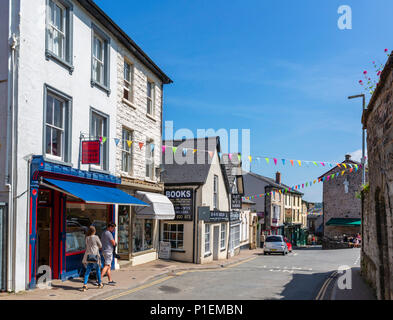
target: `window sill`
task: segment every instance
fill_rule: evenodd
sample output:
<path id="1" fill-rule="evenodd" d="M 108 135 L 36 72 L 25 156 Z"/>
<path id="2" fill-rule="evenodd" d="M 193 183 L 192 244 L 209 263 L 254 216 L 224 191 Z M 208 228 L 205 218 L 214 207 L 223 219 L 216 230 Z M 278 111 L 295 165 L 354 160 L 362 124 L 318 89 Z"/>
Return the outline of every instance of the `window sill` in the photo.
<path id="1" fill-rule="evenodd" d="M 61 58 L 60 58 L 48 50 L 46 48 L 45 54 L 46 60 L 50 60 L 50 59 L 61 65 L 63 67 L 67 69 L 68 69 L 69 72 L 72 76 L 72 74 L 74 70 L 74 66 Z"/>
<path id="2" fill-rule="evenodd" d="M 108 97 L 111 93 L 111 92 L 110 88 L 104 85 L 99 83 L 96 81 L 92 79 L 91 80 L 91 85 L 92 87 L 96 87 L 107 93 Z"/>
<path id="3" fill-rule="evenodd" d="M 149 178 L 145 178 L 144 181 L 147 182 L 153 183 L 157 183 L 158 182 Z"/>
<path id="4" fill-rule="evenodd" d="M 222 252 L 226 251 L 226 248 L 222 248 L 221 247 L 220 252 Z"/>
<path id="5" fill-rule="evenodd" d="M 212 256 L 212 254 L 210 251 L 208 254 L 207 252 L 204 256 L 204 258 L 206 258 Z"/>
<path id="6" fill-rule="evenodd" d="M 128 106 L 133 107 L 131 108 L 136 109 L 136 107 L 133 103 L 128 100 L 124 98 L 122 98 L 122 102 Z"/>
<path id="7" fill-rule="evenodd" d="M 73 167 L 73 164 L 71 163 L 66 162 L 59 160 L 57 160 L 47 156 L 43 156 L 43 157 L 45 161 L 46 162 L 47 162 L 51 163 L 65 166 L 69 167 Z"/>
<path id="8" fill-rule="evenodd" d="M 144 254 L 152 253 L 156 252 L 156 249 L 152 248 L 154 249 L 148 249 L 144 251 L 134 252 L 132 253 L 132 257 L 136 257 Z"/>
<path id="9" fill-rule="evenodd" d="M 157 121 L 153 116 L 147 113 L 146 115 L 147 117 L 155 122 Z"/>
<path id="10" fill-rule="evenodd" d="M 94 168 L 90 166 L 89 169 L 90 172 L 92 172 L 104 174 L 110 174 L 110 171 L 109 170 L 105 170 L 97 168 Z"/>
<path id="11" fill-rule="evenodd" d="M 175 252 L 184 253 L 186 252 L 186 250 L 180 249 L 171 249 L 171 252 Z"/>

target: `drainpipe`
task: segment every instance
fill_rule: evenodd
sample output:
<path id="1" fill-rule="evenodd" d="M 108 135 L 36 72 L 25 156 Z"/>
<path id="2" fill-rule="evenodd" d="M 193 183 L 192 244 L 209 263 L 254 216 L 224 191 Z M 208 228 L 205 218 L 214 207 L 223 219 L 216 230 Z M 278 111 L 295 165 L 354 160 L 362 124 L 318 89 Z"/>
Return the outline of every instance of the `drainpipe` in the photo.
<path id="1" fill-rule="evenodd" d="M 15 34 L 13 34 L 10 42 L 11 58 L 9 77 L 10 77 L 9 88 L 9 106 L 7 112 L 7 135 L 6 156 L 5 179 L 5 185 L 8 190 L 8 217 L 7 234 L 8 232 L 7 243 L 7 288 L 8 291 L 14 291 L 15 288 L 14 283 L 14 243 L 15 245 L 14 224 L 15 212 L 14 207 L 14 203 L 15 183 L 14 185 L 15 161 L 14 157 L 15 151 L 15 126 L 14 122 L 15 118 L 15 105 L 14 101 L 15 95 L 15 65 L 17 41 Z M 10 168 L 10 161 L 11 163 L 11 171 Z"/>

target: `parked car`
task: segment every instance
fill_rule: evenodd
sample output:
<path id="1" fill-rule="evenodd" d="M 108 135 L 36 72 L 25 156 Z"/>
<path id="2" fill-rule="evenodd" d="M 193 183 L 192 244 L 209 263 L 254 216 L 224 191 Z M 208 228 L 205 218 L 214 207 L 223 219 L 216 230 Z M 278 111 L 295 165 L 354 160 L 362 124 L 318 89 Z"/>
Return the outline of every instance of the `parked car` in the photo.
<path id="1" fill-rule="evenodd" d="M 292 245 L 285 236 L 284 240 L 287 246 L 289 252 L 292 252 Z"/>
<path id="2" fill-rule="evenodd" d="M 285 255 L 288 253 L 288 249 L 287 245 L 284 240 L 284 237 L 281 235 L 269 235 L 271 236 L 267 236 L 265 241 L 264 248 L 264 255 L 265 255 L 273 253 L 282 253 L 280 254 Z"/>

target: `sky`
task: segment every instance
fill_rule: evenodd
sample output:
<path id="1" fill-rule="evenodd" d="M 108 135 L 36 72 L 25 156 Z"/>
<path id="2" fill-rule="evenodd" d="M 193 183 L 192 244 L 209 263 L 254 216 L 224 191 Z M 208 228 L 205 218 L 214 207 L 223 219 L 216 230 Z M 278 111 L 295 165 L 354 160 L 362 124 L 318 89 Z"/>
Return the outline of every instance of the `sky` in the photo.
<path id="1" fill-rule="evenodd" d="M 250 129 L 250 152 L 253 157 L 268 157 L 280 159 L 327 161 L 342 162 L 347 154 L 353 154 L 356 160 L 360 160 L 362 143 L 362 127 L 361 123 L 362 99 L 347 100 L 348 96 L 363 93 L 365 89 L 357 83 L 363 78 L 363 71 L 373 72 L 373 61 L 383 65 L 387 59 L 384 49 L 393 50 L 393 18 L 393 0 L 296 0 L 225 0 L 143 0 L 96 0 L 97 4 L 134 40 L 174 82 L 164 87 L 164 121 L 173 121 L 175 131 L 186 127 L 196 135 L 198 129 L 238 129 L 240 142 L 242 129 Z M 327 170 L 323 167 L 294 166 L 252 161 L 251 171 L 273 178 L 276 171 L 282 172 L 282 182 L 290 186 L 304 183 L 315 179 Z M 342 5 L 348 5 L 352 10 L 352 29 L 340 30 L 338 24 L 339 17 L 338 8 Z M 318 184 L 301 190 L 306 201 L 322 202 L 322 184 Z M 222 150 L 222 152 L 242 152 L 240 145 L 238 150 Z"/>

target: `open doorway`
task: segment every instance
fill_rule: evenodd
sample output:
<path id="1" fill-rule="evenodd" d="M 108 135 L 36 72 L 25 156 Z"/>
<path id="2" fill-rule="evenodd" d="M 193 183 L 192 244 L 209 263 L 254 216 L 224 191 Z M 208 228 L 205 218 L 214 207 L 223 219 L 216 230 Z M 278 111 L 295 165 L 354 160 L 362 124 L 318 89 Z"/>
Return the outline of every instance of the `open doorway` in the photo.
<path id="1" fill-rule="evenodd" d="M 37 269 L 38 271 L 40 266 L 51 266 L 51 222 L 51 208 L 45 207 L 39 207 L 37 211 Z M 43 275 L 43 273 L 39 274 L 37 271 L 37 278 Z"/>

